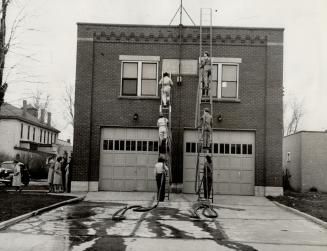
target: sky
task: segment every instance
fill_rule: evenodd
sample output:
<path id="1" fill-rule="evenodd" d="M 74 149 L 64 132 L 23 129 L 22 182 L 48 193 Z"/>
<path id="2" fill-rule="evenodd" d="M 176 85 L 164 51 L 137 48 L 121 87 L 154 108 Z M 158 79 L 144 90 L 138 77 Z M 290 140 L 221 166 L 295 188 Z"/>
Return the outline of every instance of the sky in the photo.
<path id="1" fill-rule="evenodd" d="M 180 4 L 180 0 L 59 0 L 52 1 L 46 0 L 13 0 L 8 12 L 7 27 L 8 38 L 12 24 L 19 20 L 12 41 L 12 45 L 7 55 L 5 70 L 5 78 L 9 84 L 5 101 L 20 107 L 24 98 L 31 102 L 31 96 L 38 90 L 51 96 L 49 108 L 53 115 L 52 121 L 57 128 L 62 131 L 59 138 L 64 139 L 73 138 L 73 128 L 67 123 L 63 106 L 63 97 L 66 85 L 75 85 L 77 30 L 76 22 L 134 24 L 151 24 L 168 25 L 176 12 Z M 327 54 L 327 0 L 321 0 L 183 0 L 183 6 L 194 21 L 198 26 L 200 17 L 200 8 L 211 8 L 215 10 L 213 16 L 213 26 L 259 27 L 272 27 L 285 28 L 284 35 L 284 63 L 283 68 L 284 102 L 288 108 L 295 99 L 303 105 L 304 115 L 299 126 L 299 130 L 327 130 Z M 184 12 L 183 17 L 183 25 L 193 25 Z M 176 26 L 179 22 L 178 15 L 172 24 Z"/>

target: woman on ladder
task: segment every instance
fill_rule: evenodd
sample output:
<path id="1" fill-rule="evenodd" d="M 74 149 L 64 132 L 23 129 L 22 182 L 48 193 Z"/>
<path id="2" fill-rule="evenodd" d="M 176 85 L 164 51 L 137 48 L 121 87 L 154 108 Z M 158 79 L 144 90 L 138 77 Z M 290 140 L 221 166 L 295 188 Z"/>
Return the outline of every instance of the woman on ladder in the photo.
<path id="1" fill-rule="evenodd" d="M 155 167 L 154 171 L 156 179 L 157 187 L 158 191 L 157 192 L 157 199 L 160 201 L 164 201 L 165 195 L 165 185 L 166 179 L 165 181 L 166 175 L 166 174 L 168 171 L 168 167 L 165 165 L 164 160 L 163 158 L 159 157 L 158 161 L 155 165 Z"/>
<path id="2" fill-rule="evenodd" d="M 204 198 L 208 200 L 210 199 L 210 194 L 212 189 L 213 173 L 213 167 L 212 160 L 210 155 L 206 155 L 206 159 L 204 165 L 203 181 L 204 191 Z"/>

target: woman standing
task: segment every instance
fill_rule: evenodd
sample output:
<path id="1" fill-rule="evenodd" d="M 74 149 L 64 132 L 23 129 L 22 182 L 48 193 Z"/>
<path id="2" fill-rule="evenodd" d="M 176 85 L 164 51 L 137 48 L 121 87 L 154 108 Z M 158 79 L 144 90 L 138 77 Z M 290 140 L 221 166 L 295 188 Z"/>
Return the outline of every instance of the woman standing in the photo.
<path id="1" fill-rule="evenodd" d="M 63 160 L 63 158 L 62 157 L 58 157 L 57 160 L 54 165 L 54 175 L 53 179 L 54 191 L 57 192 L 63 192 L 62 185 L 62 176 L 61 167 Z"/>
<path id="2" fill-rule="evenodd" d="M 51 156 L 48 161 L 48 168 L 49 166 L 48 173 L 48 180 L 49 188 L 49 192 L 54 192 L 54 187 L 53 183 L 54 179 L 54 167 L 55 163 L 54 158 L 55 157 Z"/>
<path id="3" fill-rule="evenodd" d="M 23 163 L 21 163 L 16 160 L 14 160 L 14 165 L 15 163 L 14 170 L 12 186 L 16 188 L 16 192 L 17 191 L 21 192 L 21 186 L 23 185 L 21 181 L 21 164 Z"/>
<path id="4" fill-rule="evenodd" d="M 204 190 L 204 198 L 206 199 L 210 199 L 210 195 L 212 187 L 213 175 L 212 168 L 213 168 L 211 156 L 209 155 L 207 155 L 206 158 L 206 160 L 204 164 L 203 184 Z"/>
<path id="5" fill-rule="evenodd" d="M 154 171 L 156 179 L 157 187 L 158 191 L 157 192 L 157 197 L 159 201 L 164 201 L 165 195 L 165 190 L 166 174 L 168 171 L 168 167 L 165 165 L 164 160 L 163 158 L 159 157 L 158 161 L 155 165 L 155 167 Z"/>

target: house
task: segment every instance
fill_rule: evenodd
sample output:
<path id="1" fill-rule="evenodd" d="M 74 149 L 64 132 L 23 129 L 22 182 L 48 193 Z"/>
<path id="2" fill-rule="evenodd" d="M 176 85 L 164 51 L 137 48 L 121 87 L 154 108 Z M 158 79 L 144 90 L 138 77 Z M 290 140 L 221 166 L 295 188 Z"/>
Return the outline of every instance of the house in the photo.
<path id="1" fill-rule="evenodd" d="M 327 131 L 302 131 L 283 137 L 283 165 L 285 172 L 287 168 L 290 177 L 289 180 L 291 188 L 297 191 L 307 191 L 314 187 L 318 189 L 318 191 L 327 192 L 327 179 L 326 181 L 327 173 Z"/>
<path id="2" fill-rule="evenodd" d="M 51 126 L 51 113 L 47 112 L 47 120 L 45 120 L 45 109 L 41 109 L 40 119 L 38 115 L 38 110 L 30 105 L 24 99 L 22 108 L 19 108 L 5 102 L 1 107 L 0 114 L 0 152 L 9 156 L 13 157 L 19 154 L 22 156 L 27 156 L 28 159 L 35 157 L 45 157 L 55 154 L 55 145 L 60 131 Z"/>
<path id="3" fill-rule="evenodd" d="M 198 81 L 199 39 L 199 26 L 189 26 L 129 25 L 78 23 L 77 46 L 74 141 L 74 162 L 72 190 L 96 191 L 101 190 L 126 191 L 155 191 L 155 181 L 153 175 L 153 166 L 158 156 L 158 131 L 156 123 L 159 114 L 160 96 L 160 88 L 158 84 L 163 72 L 171 74 L 174 84 L 172 91 L 172 181 L 183 189 L 184 193 L 194 193 L 197 131 L 194 127 Z M 214 190 L 215 194 L 260 195 L 282 195 L 282 125 L 283 29 L 275 28 L 259 28 L 213 27 L 213 45 L 211 58 L 213 62 L 212 78 L 214 130 L 213 134 Z"/>

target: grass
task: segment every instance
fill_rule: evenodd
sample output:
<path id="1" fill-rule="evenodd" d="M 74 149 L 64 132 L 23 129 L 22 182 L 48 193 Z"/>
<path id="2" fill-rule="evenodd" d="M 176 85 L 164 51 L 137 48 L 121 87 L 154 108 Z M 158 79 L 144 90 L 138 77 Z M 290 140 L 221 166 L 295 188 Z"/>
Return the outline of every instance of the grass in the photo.
<path id="1" fill-rule="evenodd" d="M 286 191 L 283 196 L 269 197 L 269 199 L 276 201 L 289 207 L 291 207 L 327 222 L 327 193 L 313 192 L 300 193 L 298 192 Z"/>
<path id="2" fill-rule="evenodd" d="M 73 198 L 69 196 L 64 196 L 50 195 L 43 193 L 14 192 L 0 191 L 0 222 L 5 221 L 10 219 L 41 208 L 63 201 Z"/>

